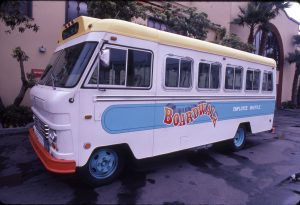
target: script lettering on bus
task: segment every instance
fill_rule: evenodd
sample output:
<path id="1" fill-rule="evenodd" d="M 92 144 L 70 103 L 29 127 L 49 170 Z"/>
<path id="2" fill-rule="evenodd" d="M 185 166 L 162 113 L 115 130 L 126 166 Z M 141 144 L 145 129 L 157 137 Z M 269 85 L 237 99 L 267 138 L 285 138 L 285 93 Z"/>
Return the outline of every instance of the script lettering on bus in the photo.
<path id="1" fill-rule="evenodd" d="M 261 109 L 261 105 L 253 105 L 247 106 L 247 105 L 245 106 L 234 106 L 233 109 L 234 112 L 241 111 L 255 110 L 259 110 Z"/>
<path id="2" fill-rule="evenodd" d="M 215 108 L 212 104 L 204 102 L 199 102 L 198 104 L 194 105 L 184 108 L 176 108 L 176 105 L 172 104 L 168 104 L 168 105 L 164 107 L 164 124 L 178 126 L 182 126 L 190 124 L 194 121 L 198 119 L 200 117 L 204 115 L 208 116 L 212 122 L 214 126 L 215 127 L 218 117 Z"/>

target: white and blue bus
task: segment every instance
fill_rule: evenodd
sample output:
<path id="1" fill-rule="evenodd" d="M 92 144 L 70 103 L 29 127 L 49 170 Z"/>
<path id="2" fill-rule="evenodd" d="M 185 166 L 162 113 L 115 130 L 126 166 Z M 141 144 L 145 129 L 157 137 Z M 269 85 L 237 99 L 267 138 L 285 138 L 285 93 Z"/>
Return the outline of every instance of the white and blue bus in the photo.
<path id="1" fill-rule="evenodd" d="M 110 182 L 120 174 L 124 165 L 125 156 L 132 155 L 137 159 L 147 158 L 191 148 L 195 148 L 226 140 L 234 150 L 241 150 L 245 143 L 246 133 L 256 133 L 272 129 L 275 107 L 276 89 L 275 85 L 276 75 L 276 62 L 272 59 L 207 42 L 190 38 L 119 20 L 90 18 L 81 16 L 66 24 L 62 30 L 58 45 L 38 84 L 31 89 L 32 110 L 34 114 L 35 125 L 29 132 L 30 142 L 45 167 L 50 171 L 58 173 L 83 173 L 87 181 L 93 184 L 102 184 Z"/>

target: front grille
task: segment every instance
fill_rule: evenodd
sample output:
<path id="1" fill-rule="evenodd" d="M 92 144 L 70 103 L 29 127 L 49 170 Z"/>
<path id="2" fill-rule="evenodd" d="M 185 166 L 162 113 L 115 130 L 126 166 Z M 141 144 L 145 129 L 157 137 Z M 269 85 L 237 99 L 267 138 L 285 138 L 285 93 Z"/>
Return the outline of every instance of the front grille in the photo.
<path id="1" fill-rule="evenodd" d="M 49 128 L 47 124 L 42 121 L 35 115 L 33 115 L 34 125 L 39 134 L 45 139 L 45 138 L 48 139 L 49 135 Z"/>

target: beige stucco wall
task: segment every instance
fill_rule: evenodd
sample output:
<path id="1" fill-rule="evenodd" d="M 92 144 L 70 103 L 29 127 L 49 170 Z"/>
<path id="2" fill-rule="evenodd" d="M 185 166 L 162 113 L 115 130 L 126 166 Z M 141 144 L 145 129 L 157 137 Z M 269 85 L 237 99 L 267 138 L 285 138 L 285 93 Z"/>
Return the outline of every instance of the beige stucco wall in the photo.
<path id="1" fill-rule="evenodd" d="M 227 32 L 230 28 L 230 18 L 231 2 L 203 2 L 192 1 L 188 2 L 180 2 L 181 5 L 192 7 L 196 7 L 198 11 L 206 13 L 208 15 L 208 19 L 214 23 L 221 25 L 221 26 L 226 28 Z M 215 33 L 211 31 L 207 34 L 207 41 L 214 41 L 215 39 Z"/>
<path id="2" fill-rule="evenodd" d="M 289 52 L 294 52 L 295 48 L 295 47 L 292 43 L 292 37 L 297 34 L 299 29 L 298 24 L 292 21 L 286 16 L 285 12 L 281 11 L 279 15 L 273 20 L 270 22 L 275 25 L 279 32 L 281 36 L 283 45 L 284 54 L 284 58 L 286 58 Z M 295 70 L 295 64 L 290 64 L 285 60 L 284 59 L 283 70 L 283 74 L 282 95 L 282 102 L 289 101 L 291 100 L 292 90 L 292 86 Z"/>
<path id="3" fill-rule="evenodd" d="M 65 20 L 65 1 L 33 1 L 33 6 L 32 11 L 33 17 L 40 28 L 37 33 L 28 30 L 23 33 L 19 33 L 18 31 L 13 31 L 10 35 L 3 32 L 8 29 L 1 22 L 0 27 L 0 39 L 1 44 L 0 49 L 0 95 L 5 105 L 12 104 L 20 89 L 21 85 L 20 74 L 20 70 L 18 62 L 11 56 L 13 48 L 20 46 L 30 58 L 25 64 L 26 72 L 30 72 L 31 68 L 40 68 L 44 69 L 57 44 L 60 29 Z M 30 105 L 30 101 L 28 95 L 28 91 L 22 103 L 24 105 Z M 39 51 L 39 47 L 43 45 L 47 49 L 46 53 L 42 54 Z"/>

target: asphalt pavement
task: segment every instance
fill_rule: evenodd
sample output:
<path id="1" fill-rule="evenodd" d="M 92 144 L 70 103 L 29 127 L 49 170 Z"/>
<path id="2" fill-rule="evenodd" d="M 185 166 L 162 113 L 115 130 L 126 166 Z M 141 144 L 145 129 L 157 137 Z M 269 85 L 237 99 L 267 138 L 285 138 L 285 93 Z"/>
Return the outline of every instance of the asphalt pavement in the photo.
<path id="1" fill-rule="evenodd" d="M 171 204 L 175 205 L 192 204 L 300 204 L 300 181 L 290 176 L 296 173 L 300 173 L 300 110 L 278 110 L 275 116 L 275 133 L 265 132 L 248 136 L 245 149 L 234 153 L 212 147 L 208 149 L 195 151 L 189 150 L 144 160 L 140 160 L 131 164 L 120 178 L 111 184 L 95 188 L 88 187 L 80 183 L 76 175 L 60 175 L 48 173 L 33 151 L 26 134 L 0 136 L 0 203 L 26 204 L 77 204 L 81 203 L 90 204 Z"/>

